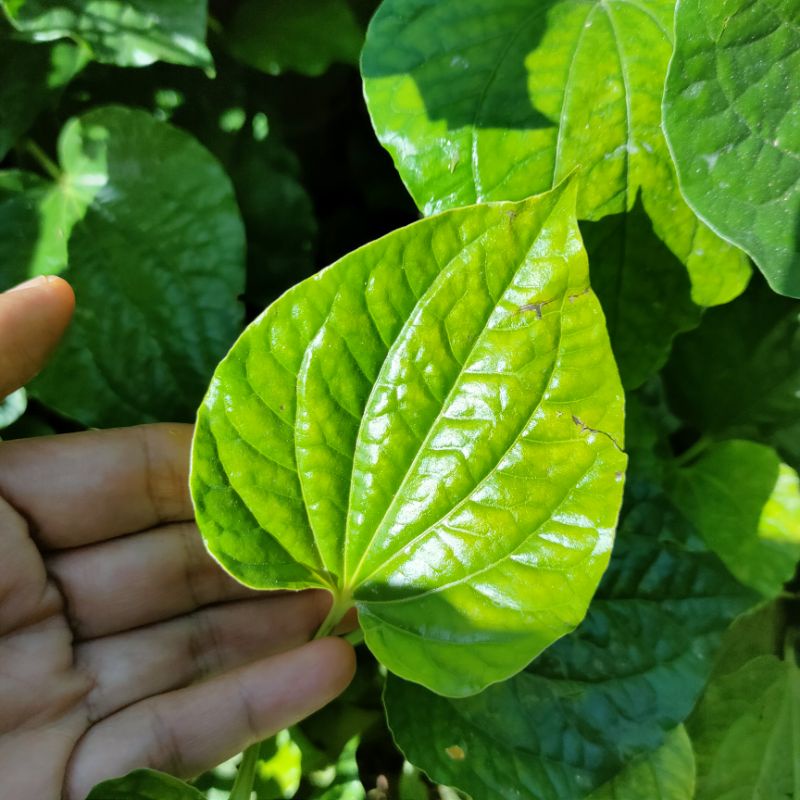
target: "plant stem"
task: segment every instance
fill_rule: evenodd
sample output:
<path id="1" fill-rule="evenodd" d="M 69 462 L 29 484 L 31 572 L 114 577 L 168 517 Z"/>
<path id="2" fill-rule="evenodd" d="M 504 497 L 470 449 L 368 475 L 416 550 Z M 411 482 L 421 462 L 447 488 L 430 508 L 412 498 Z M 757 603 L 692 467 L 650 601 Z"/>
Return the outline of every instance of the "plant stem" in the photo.
<path id="1" fill-rule="evenodd" d="M 243 754 L 236 779 L 230 794 L 229 800 L 250 800 L 260 751 L 260 741 L 246 748 Z"/>
<path id="2" fill-rule="evenodd" d="M 51 178 L 57 181 L 61 179 L 61 172 L 53 160 L 31 139 L 25 140 L 25 149 Z"/>
<path id="3" fill-rule="evenodd" d="M 701 454 L 713 441 L 711 437 L 703 435 L 690 447 L 685 451 L 674 459 L 675 465 L 680 467 L 685 465 Z"/>
<path id="4" fill-rule="evenodd" d="M 331 634 L 342 618 L 352 605 L 352 598 L 348 595 L 343 595 L 338 597 L 334 595 L 334 601 L 326 617 L 315 634 L 313 640 L 321 639 Z"/>
<path id="5" fill-rule="evenodd" d="M 243 756 L 235 782 L 228 800 L 250 800 L 260 749 L 260 741 L 248 747 L 244 752 Z M 352 605 L 352 599 L 348 594 L 338 597 L 334 596 L 334 601 L 328 613 L 313 638 L 315 640 L 323 638 L 332 632 Z"/>

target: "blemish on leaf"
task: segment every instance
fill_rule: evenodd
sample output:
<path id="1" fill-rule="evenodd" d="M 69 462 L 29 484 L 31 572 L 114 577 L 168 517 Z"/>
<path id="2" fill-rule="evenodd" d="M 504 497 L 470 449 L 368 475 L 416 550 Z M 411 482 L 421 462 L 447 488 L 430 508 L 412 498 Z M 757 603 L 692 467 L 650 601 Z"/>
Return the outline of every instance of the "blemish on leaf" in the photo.
<path id="1" fill-rule="evenodd" d="M 609 439 L 612 443 L 621 453 L 625 453 L 624 449 L 619 444 L 613 436 L 607 432 L 600 429 L 593 428 L 585 424 L 580 418 L 573 414 L 572 416 L 572 420 L 580 429 L 582 433 L 586 432 L 595 434 L 602 435 Z"/>
<path id="2" fill-rule="evenodd" d="M 466 755 L 464 749 L 458 745 L 452 745 L 444 749 L 446 753 L 451 759 L 458 761 L 463 761 Z"/>
<path id="3" fill-rule="evenodd" d="M 568 298 L 569 302 L 572 303 L 578 298 L 589 293 L 591 288 L 588 286 L 581 291 L 577 293 L 569 295 Z"/>
<path id="4" fill-rule="evenodd" d="M 543 307 L 554 302 L 554 298 L 549 300 L 536 302 L 532 303 L 524 304 L 519 307 L 518 312 L 521 313 L 532 311 L 535 313 L 538 319 L 542 319 L 542 311 Z"/>

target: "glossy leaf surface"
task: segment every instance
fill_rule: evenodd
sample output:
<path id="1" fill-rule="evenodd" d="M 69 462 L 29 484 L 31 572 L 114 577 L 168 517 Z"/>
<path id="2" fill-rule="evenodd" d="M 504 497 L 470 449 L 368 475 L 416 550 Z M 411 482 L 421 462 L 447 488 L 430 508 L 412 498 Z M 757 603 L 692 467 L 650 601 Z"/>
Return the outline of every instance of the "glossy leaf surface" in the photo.
<path id="1" fill-rule="evenodd" d="M 0 281 L 7 287 L 32 274 L 60 272 L 74 287 L 78 301 L 72 325 L 47 368 L 31 386 L 33 396 L 65 415 L 92 426 L 112 426 L 167 419 L 190 420 L 214 367 L 238 334 L 242 312 L 238 299 L 244 283 L 243 229 L 230 184 L 218 163 L 192 138 L 143 112 L 109 106 L 72 120 L 64 128 L 58 144 L 62 173 L 56 183 L 21 172 L 0 173 L 0 231 L 9 233 L 0 242 Z"/>
<path id="2" fill-rule="evenodd" d="M 743 583 L 771 597 L 777 596 L 794 574 L 800 555 L 800 483 L 796 472 L 782 462 L 772 448 L 749 441 L 732 440 L 713 445 L 694 463 L 678 471 L 672 491 L 675 502 L 695 525 L 710 548 L 720 556 L 731 572 Z"/>
<path id="3" fill-rule="evenodd" d="M 677 337 L 664 374 L 669 402 L 674 411 L 699 432 L 716 439 L 733 438 L 755 439 L 778 447 L 783 458 L 796 469 L 800 467 L 800 303 L 775 295 L 762 281 L 754 279 L 746 294 L 727 306 L 707 311 L 700 326 L 694 331 Z"/>
<path id="4" fill-rule="evenodd" d="M 205 800 L 205 796 L 188 784 L 167 774 L 147 769 L 135 771 L 123 777 L 106 781 L 96 786 L 85 800 Z"/>
<path id="5" fill-rule="evenodd" d="M 402 178 L 425 213 L 484 200 L 517 200 L 552 187 L 578 166 L 582 167 L 577 217 L 592 220 L 631 209 L 639 192 L 656 233 L 689 269 L 695 302 L 704 306 L 726 302 L 742 292 L 750 270 L 742 253 L 720 239 L 698 220 L 682 199 L 661 127 L 661 96 L 672 45 L 673 0 L 614 0 L 604 3 L 561 0 L 533 3 L 521 0 L 384 0 L 369 28 L 362 60 L 366 97 L 378 136 L 393 156 Z"/>
<path id="6" fill-rule="evenodd" d="M 436 781 L 460 787 L 476 800 L 495 800 L 499 797 L 521 800 L 560 800 L 585 797 L 619 774 L 637 753 L 653 752 L 663 744 L 665 733 L 687 719 L 712 669 L 714 656 L 728 623 L 758 600 L 756 594 L 739 585 L 664 497 L 646 484 L 632 483 L 627 491 L 629 508 L 620 525 L 611 562 L 583 624 L 576 631 L 553 645 L 520 674 L 473 697 L 461 699 L 440 698 L 414 685 L 389 676 L 384 698 L 389 725 L 402 752 Z M 636 464 L 632 462 L 631 480 L 636 473 Z"/>
<path id="7" fill-rule="evenodd" d="M 633 209 L 625 214 L 609 216 L 599 222 L 585 222 L 580 225 L 589 258 L 592 285 L 601 303 L 607 322 L 612 347 L 625 389 L 637 388 L 662 367 L 667 360 L 673 339 L 677 333 L 693 328 L 699 323 L 701 309 L 690 300 L 691 287 L 685 268 L 653 233 L 651 223 L 638 201 Z"/>
<path id="8" fill-rule="evenodd" d="M 0 401 L 0 429 L 6 428 L 16 422 L 25 412 L 27 405 L 27 397 L 25 389 L 21 388 L 12 393 Z"/>
<path id="9" fill-rule="evenodd" d="M 800 731 L 797 726 L 800 715 L 800 671 L 795 664 L 768 655 L 754 659 L 732 673 L 720 676 L 711 683 L 687 727 L 695 749 L 698 774 L 696 800 L 784 800 L 797 797 L 800 789 Z"/>
<path id="10" fill-rule="evenodd" d="M 713 229 L 751 255 L 775 291 L 800 298 L 800 26 L 800 2 L 793 0 L 679 0 L 676 13 L 676 44 L 667 79 L 664 101 L 664 122 L 682 188 L 689 204 Z"/>
<path id="11" fill-rule="evenodd" d="M 351 8 L 345 0 L 247 0 L 239 5 L 228 29 L 226 38 L 234 55 L 251 66 L 272 75 L 293 71 L 312 76 L 322 75 L 333 62 L 357 65 L 364 34 Z"/>
<path id="12" fill-rule="evenodd" d="M 239 580 L 258 588 L 328 587 L 341 610 L 355 602 L 369 648 L 391 671 L 449 695 L 466 695 L 512 674 L 580 621 L 607 562 L 619 505 L 626 459 L 622 451 L 622 393 L 599 304 L 588 285 L 588 270 L 574 215 L 574 183 L 520 204 L 498 204 L 462 209 L 415 223 L 358 250 L 285 294 L 248 328 L 216 372 L 198 417 L 193 454 L 192 485 L 198 523 L 212 553 Z"/>
<path id="13" fill-rule="evenodd" d="M 4 0 L 2 4 L 13 25 L 34 40 L 45 41 L 68 37 L 87 43 L 97 60 L 121 66 L 146 66 L 158 60 L 210 68 L 212 64 L 211 56 L 205 44 L 207 7 L 207 0 L 137 0 L 130 2 L 118 0 Z"/>
<path id="14" fill-rule="evenodd" d="M 663 745 L 657 750 L 639 757 L 622 770 L 615 778 L 590 795 L 589 800 L 654 800 L 694 800 L 695 780 L 695 764 L 692 746 L 684 727 L 680 726 L 668 734 Z"/>

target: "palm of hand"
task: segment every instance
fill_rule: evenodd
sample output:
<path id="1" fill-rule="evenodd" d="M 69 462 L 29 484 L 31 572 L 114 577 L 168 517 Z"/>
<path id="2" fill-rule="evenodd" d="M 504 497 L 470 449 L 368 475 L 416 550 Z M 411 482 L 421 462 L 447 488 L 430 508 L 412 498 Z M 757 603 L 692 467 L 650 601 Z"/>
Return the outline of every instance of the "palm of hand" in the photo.
<path id="1" fill-rule="evenodd" d="M 182 776 L 193 776 L 321 707 L 347 686 L 354 667 L 352 649 L 341 639 L 307 642 L 327 612 L 328 598 L 320 593 L 263 595 L 236 584 L 207 555 L 193 521 L 187 486 L 190 425 L 156 425 L 0 443 L 0 795 L 40 800 L 82 800 L 96 782 L 141 767 L 155 767 Z M 44 308 L 40 291 L 17 292 L 12 304 L 28 302 Z M 7 393 L 37 368 L 34 363 L 0 386 Z M 7 317 L 8 295 L 0 295 L 0 343 Z M 14 361 L 0 346 L 0 367 Z"/>

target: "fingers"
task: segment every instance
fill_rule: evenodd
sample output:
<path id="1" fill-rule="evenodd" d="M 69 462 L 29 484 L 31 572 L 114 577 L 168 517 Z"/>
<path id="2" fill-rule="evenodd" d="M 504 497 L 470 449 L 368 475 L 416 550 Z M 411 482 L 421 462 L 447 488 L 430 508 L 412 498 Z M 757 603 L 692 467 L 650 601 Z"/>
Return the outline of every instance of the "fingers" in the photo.
<path id="1" fill-rule="evenodd" d="M 257 596 L 256 592 L 236 582 L 208 555 L 197 527 L 192 523 L 180 523 L 125 537 L 51 555 L 46 562 L 49 573 L 56 579 L 66 600 L 69 617 L 77 638 L 83 640 L 120 632 L 182 615 L 203 606 L 224 601 Z"/>
<path id="2" fill-rule="evenodd" d="M 42 276 L 0 295 L 0 399 L 6 396 L 32 379 L 42 368 L 47 357 L 62 336 L 71 318 L 74 307 L 74 295 L 69 285 L 58 277 Z"/>
<path id="3" fill-rule="evenodd" d="M 331 603 L 328 592 L 310 591 L 297 594 L 286 594 L 216 606 L 163 623 L 81 644 L 76 651 L 77 664 L 92 678 L 92 689 L 87 698 L 88 716 L 93 723 L 139 700 L 186 686 L 199 680 L 299 646 L 309 641 L 322 622 Z"/>
<path id="4" fill-rule="evenodd" d="M 112 716 L 92 727 L 76 748 L 67 774 L 66 795 L 69 800 L 81 800 L 97 782 L 144 765 L 188 778 L 225 760 L 254 742 L 269 736 L 319 709 L 345 689 L 354 674 L 355 660 L 352 648 L 343 640 L 327 638 L 233 671 L 194 686 L 140 702 Z"/>
<path id="5" fill-rule="evenodd" d="M 105 431 L 93 431 L 0 443 L 0 493 L 28 519 L 41 547 L 55 549 L 74 547 L 153 527 L 164 522 L 189 520 L 193 518 L 188 486 L 189 455 L 192 431 L 190 425 L 160 424 Z"/>

